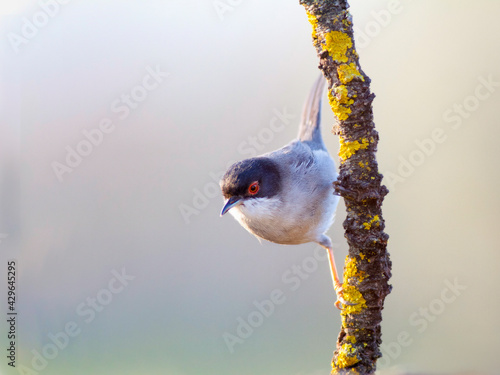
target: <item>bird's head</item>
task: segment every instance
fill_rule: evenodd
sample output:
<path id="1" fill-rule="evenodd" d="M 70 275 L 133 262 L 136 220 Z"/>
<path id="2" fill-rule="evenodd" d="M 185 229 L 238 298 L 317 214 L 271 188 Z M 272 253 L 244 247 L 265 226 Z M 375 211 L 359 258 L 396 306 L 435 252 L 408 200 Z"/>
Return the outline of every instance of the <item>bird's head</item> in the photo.
<path id="1" fill-rule="evenodd" d="M 221 213 L 222 216 L 234 207 L 241 205 L 245 205 L 245 202 L 255 201 L 259 198 L 273 198 L 281 191 L 281 178 L 279 170 L 275 162 L 265 157 L 258 157 L 241 161 L 234 164 L 230 167 L 223 177 L 220 183 L 223 195 L 226 201 Z"/>

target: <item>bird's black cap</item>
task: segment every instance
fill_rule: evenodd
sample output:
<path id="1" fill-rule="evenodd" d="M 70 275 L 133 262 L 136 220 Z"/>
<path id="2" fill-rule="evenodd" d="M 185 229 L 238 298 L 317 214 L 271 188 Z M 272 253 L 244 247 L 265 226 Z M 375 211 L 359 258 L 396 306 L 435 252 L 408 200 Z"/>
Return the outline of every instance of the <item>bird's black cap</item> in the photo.
<path id="1" fill-rule="evenodd" d="M 271 197 L 277 194 L 281 188 L 281 178 L 278 166 L 274 161 L 266 157 L 258 157 L 241 161 L 234 164 L 230 167 L 223 177 L 220 183 L 223 195 L 227 199 L 236 196 L 243 197 Z M 255 194 L 250 194 L 248 190 L 250 185 L 255 182 L 259 182 L 259 191 Z"/>

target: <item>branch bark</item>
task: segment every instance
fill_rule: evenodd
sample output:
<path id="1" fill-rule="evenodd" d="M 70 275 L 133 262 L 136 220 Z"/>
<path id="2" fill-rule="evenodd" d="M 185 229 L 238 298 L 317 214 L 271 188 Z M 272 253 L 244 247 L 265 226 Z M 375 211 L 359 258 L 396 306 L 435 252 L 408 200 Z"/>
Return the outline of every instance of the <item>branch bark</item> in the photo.
<path id="1" fill-rule="evenodd" d="M 353 25 L 346 0 L 299 0 L 306 10 L 309 20 L 313 27 L 313 43 L 320 59 L 319 66 L 329 83 L 328 97 L 330 105 L 338 121 L 332 131 L 340 137 L 340 168 L 338 180 L 334 183 L 336 193 L 344 198 L 348 216 L 343 224 L 349 248 L 344 269 L 343 286 L 345 299 L 356 304 L 352 306 L 345 306 L 341 312 L 342 324 L 332 362 L 333 374 L 345 374 L 349 373 L 372 374 L 376 368 L 376 361 L 380 356 L 382 310 L 385 298 L 393 288 L 387 283 L 391 276 L 391 263 L 386 249 L 388 236 L 384 231 L 384 222 L 381 208 L 384 197 L 389 191 L 381 184 L 383 176 L 379 172 L 375 155 L 379 138 L 373 122 L 372 102 L 375 96 L 370 91 L 370 79 L 361 69 L 353 38 Z"/>

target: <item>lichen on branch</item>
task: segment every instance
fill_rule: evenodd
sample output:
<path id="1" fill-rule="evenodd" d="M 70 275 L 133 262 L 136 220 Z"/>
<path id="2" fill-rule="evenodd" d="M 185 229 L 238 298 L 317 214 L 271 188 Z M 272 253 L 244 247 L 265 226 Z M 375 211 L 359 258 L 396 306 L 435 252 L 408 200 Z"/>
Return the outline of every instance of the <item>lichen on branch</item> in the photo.
<path id="1" fill-rule="evenodd" d="M 346 0 L 298 0 L 305 8 L 308 19 L 312 26 L 312 36 L 320 61 L 319 66 L 329 83 L 328 98 L 337 122 L 333 129 L 340 139 L 340 163 L 338 180 L 334 183 L 336 193 L 344 197 L 347 213 L 347 217 L 344 223 L 345 234 L 349 247 L 343 278 L 344 299 L 355 304 L 345 306 L 341 313 L 342 325 L 332 363 L 332 373 L 345 374 L 349 373 L 372 374 L 376 368 L 376 360 L 380 357 L 381 329 L 382 311 L 385 297 L 390 293 L 392 287 L 388 284 L 391 274 L 391 263 L 386 249 L 388 236 L 384 231 L 385 226 L 381 208 L 384 197 L 388 192 L 382 181 L 375 155 L 379 137 L 373 122 L 372 104 L 374 96 L 370 91 L 370 79 L 361 69 L 353 38 L 353 25 Z"/>

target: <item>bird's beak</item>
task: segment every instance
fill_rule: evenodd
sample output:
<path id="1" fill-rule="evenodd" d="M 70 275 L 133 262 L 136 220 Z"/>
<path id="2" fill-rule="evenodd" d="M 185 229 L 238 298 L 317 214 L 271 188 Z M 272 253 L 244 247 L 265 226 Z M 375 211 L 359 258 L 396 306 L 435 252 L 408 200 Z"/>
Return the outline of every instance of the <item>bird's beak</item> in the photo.
<path id="1" fill-rule="evenodd" d="M 224 206 L 221 212 L 220 216 L 222 216 L 226 213 L 232 208 L 242 203 L 243 203 L 243 198 L 238 196 L 233 196 L 226 201 Z"/>

